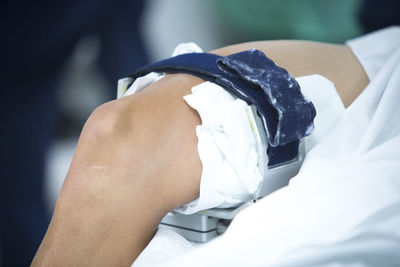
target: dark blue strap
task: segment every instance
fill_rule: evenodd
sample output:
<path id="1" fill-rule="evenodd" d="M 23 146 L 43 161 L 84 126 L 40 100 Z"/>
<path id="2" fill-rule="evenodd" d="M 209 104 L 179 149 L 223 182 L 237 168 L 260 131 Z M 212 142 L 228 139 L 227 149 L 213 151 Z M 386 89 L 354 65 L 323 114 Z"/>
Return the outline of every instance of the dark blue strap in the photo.
<path id="1" fill-rule="evenodd" d="M 313 128 L 313 120 L 316 114 L 315 109 L 311 102 L 305 99 L 296 80 L 284 69 L 279 67 L 259 50 L 253 49 L 224 57 L 207 53 L 189 53 L 170 58 L 145 66 L 132 75 L 133 80 L 151 72 L 174 73 L 187 73 L 217 84 L 246 102 L 255 105 L 263 120 L 269 143 L 268 153 L 270 166 L 282 163 L 294 159 L 297 155 L 299 140 L 305 136 L 310 134 Z"/>

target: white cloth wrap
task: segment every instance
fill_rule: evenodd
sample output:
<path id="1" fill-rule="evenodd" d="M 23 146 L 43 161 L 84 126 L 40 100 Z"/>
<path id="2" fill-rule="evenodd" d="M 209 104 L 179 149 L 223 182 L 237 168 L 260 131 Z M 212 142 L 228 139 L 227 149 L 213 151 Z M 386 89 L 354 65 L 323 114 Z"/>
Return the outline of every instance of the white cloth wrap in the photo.
<path id="1" fill-rule="evenodd" d="M 196 132 L 198 139 L 198 151 L 203 167 L 200 189 L 200 197 L 197 199 L 181 207 L 177 211 L 188 214 L 196 212 L 200 210 L 217 207 L 221 208 L 230 207 L 251 199 L 258 188 L 262 179 L 262 176 L 257 166 L 257 158 L 256 145 L 247 115 L 246 110 L 247 103 L 234 97 L 218 85 L 209 82 L 205 82 L 192 88 L 192 94 L 188 95 L 184 97 L 185 101 L 200 114 L 202 125 L 197 127 Z"/>
<path id="2" fill-rule="evenodd" d="M 223 208 L 236 206 L 253 198 L 254 195 L 261 185 L 262 173 L 257 164 L 257 157 L 256 144 L 246 112 L 247 103 L 232 95 L 221 87 L 211 82 L 205 82 L 192 88 L 192 94 L 185 96 L 184 100 L 199 113 L 202 123 L 196 130 L 198 141 L 198 151 L 203 169 L 201 179 L 199 198 L 177 209 L 179 213 L 190 214 L 203 210 L 213 208 Z M 344 109 L 340 99 L 332 83 L 321 75 L 312 75 L 298 79 L 303 93 L 308 98 L 313 101 L 318 114 L 315 120 L 315 130 L 311 137 L 307 137 L 306 150 L 310 149 L 333 124 L 336 118 Z M 143 89 L 160 78 L 164 75 L 151 73 L 141 78 L 137 79 L 127 91 L 126 95 L 132 94 Z M 172 56 L 184 53 L 203 51 L 192 42 L 178 45 Z M 324 92 L 320 90 L 321 86 L 325 88 Z"/>

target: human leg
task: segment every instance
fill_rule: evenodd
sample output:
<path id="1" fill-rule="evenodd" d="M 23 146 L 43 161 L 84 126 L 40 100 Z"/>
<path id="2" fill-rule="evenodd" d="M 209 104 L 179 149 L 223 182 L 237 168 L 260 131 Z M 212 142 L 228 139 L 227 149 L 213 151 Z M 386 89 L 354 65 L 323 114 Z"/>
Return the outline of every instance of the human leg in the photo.
<path id="1" fill-rule="evenodd" d="M 182 97 L 189 93 L 191 87 L 201 82 L 198 78 L 185 75 L 171 75 L 150 86 L 138 94 L 105 104 L 94 112 L 87 122 L 82 134 L 71 166 L 61 192 L 51 224 L 32 265 L 60 265 L 67 262 L 72 265 L 84 264 L 91 265 L 113 265 L 130 264 L 150 240 L 162 216 L 170 210 L 198 197 L 201 171 L 201 163 L 197 155 L 195 128 L 200 122 L 198 114 L 186 105 Z M 279 65 L 286 67 L 294 76 L 315 73 L 322 73 L 339 85 L 346 85 L 343 79 L 356 84 L 363 80 L 364 73 L 352 54 L 345 48 L 303 43 L 278 43 L 251 43 L 218 50 L 221 54 L 234 52 L 252 47 L 260 48 Z M 334 54 L 341 64 L 328 64 L 320 59 L 324 51 L 330 53 L 329 58 L 333 60 Z M 353 90 L 338 90 L 344 100 L 353 101 L 340 92 L 351 93 L 356 96 L 362 89 L 354 86 Z M 341 69 L 335 72 L 335 68 L 344 65 L 354 66 L 346 78 Z M 291 59 L 286 59 L 290 55 Z"/>

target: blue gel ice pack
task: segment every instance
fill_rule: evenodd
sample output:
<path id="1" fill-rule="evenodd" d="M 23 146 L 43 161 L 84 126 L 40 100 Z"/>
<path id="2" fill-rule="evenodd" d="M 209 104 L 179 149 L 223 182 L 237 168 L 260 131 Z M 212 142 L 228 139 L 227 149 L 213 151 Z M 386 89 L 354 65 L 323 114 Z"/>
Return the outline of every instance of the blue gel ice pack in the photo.
<path id="1" fill-rule="evenodd" d="M 296 158 L 298 153 L 299 140 L 312 132 L 314 128 L 313 121 L 316 115 L 316 111 L 312 103 L 302 95 L 299 84 L 285 69 L 278 66 L 262 52 L 256 49 L 252 49 L 227 56 L 220 56 L 208 53 L 188 53 L 169 58 L 143 67 L 129 77 L 135 79 L 151 72 L 166 73 L 183 73 L 190 74 L 219 85 L 234 95 L 248 103 L 256 106 L 258 114 L 262 119 L 269 145 L 267 151 L 270 167 L 283 164 Z"/>

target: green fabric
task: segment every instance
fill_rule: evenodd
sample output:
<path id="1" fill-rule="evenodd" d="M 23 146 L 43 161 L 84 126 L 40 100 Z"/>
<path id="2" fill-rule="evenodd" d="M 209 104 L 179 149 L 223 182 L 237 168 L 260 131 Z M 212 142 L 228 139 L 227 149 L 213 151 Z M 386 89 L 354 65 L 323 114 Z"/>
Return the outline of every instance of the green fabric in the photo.
<path id="1" fill-rule="evenodd" d="M 216 9 L 218 17 L 222 25 L 230 34 L 237 37 L 241 40 L 270 39 L 302 39 L 320 41 L 341 43 L 348 39 L 359 35 L 361 31 L 357 21 L 357 14 L 360 0 L 209 0 L 210 6 Z"/>

